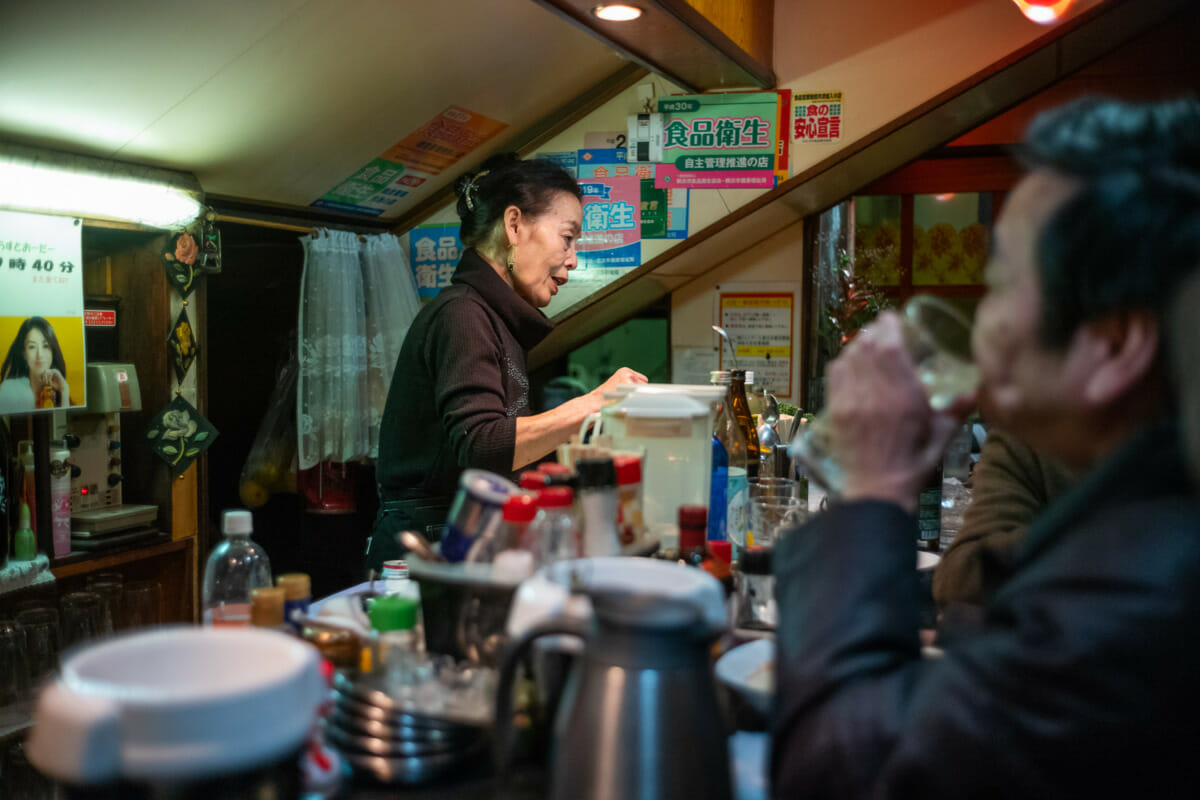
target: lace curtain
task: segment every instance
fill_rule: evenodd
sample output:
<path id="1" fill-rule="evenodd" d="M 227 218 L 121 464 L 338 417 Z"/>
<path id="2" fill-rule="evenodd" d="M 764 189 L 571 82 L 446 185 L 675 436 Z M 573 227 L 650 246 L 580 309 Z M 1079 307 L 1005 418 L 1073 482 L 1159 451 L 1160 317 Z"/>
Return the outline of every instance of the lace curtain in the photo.
<path id="1" fill-rule="evenodd" d="M 301 239 L 305 255 L 299 315 L 299 373 L 297 391 L 298 466 L 306 470 L 323 461 L 348 462 L 377 457 L 379 427 L 394 366 L 403 339 L 420 306 L 413 277 L 396 237 L 386 234 L 364 237 L 347 232 L 322 230 Z"/>

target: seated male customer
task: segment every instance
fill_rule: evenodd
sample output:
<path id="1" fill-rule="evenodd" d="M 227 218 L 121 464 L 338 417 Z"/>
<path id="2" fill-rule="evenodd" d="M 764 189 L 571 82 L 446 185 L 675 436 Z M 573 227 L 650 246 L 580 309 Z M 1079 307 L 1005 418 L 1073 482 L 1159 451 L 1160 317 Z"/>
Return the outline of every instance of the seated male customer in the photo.
<path id="1" fill-rule="evenodd" d="M 1031 170 L 1010 195 L 993 233 L 986 294 L 976 313 L 973 347 L 983 380 L 979 399 L 989 418 L 1078 474 L 1078 483 L 1033 522 L 1010 577 L 991 598 L 977 632 L 951 640 L 941 658 L 921 659 L 913 572 L 916 496 L 959 419 L 930 411 L 903 345 L 900 320 L 890 313 L 859 335 L 830 369 L 829 405 L 845 487 L 842 502 L 784 538 L 775 554 L 780 616 L 771 778 L 775 797 L 981 798 L 1194 796 L 1200 784 L 1200 499 L 1185 470 L 1168 373 L 1164 312 L 1181 279 L 1200 266 L 1200 177 L 1150 159 L 1125 158 L 1134 146 L 1162 150 L 1163 130 L 1200 134 L 1198 106 L 1174 104 L 1184 123 L 1164 125 L 1160 115 L 1116 104 L 1083 106 L 1036 121 L 1028 138 Z M 1071 111 L 1089 114 L 1098 125 L 1079 125 Z"/>

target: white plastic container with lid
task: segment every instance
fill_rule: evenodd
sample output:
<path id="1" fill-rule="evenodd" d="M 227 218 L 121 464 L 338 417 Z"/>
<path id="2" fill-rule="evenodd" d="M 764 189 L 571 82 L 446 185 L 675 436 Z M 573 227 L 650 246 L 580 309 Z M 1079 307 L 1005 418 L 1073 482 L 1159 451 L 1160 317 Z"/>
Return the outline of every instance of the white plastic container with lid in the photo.
<path id="1" fill-rule="evenodd" d="M 186 790 L 188 786 L 235 774 L 248 781 L 254 772 L 298 768 L 296 754 L 309 736 L 327 694 L 317 650 L 291 636 L 263 629 L 230 630 L 172 626 L 119 636 L 73 652 L 64 660 L 60 674 L 40 694 L 26 751 L 30 760 L 45 776 L 75 787 L 116 787 L 120 781 L 134 784 L 137 796 L 205 796 Z"/>
<path id="2" fill-rule="evenodd" d="M 620 450 L 644 451 L 642 470 L 643 492 L 643 514 L 647 527 L 665 548 L 677 537 L 677 510 L 682 505 L 709 505 L 712 465 L 712 434 L 714 415 L 712 406 L 686 394 L 635 392 L 611 409 L 613 446 Z M 608 421 L 602 418 L 602 424 L 607 431 Z"/>
<path id="3" fill-rule="evenodd" d="M 222 518 L 222 529 L 225 539 L 214 548 L 207 560 L 204 572 L 202 597 L 203 619 L 205 625 L 224 626 L 250 626 L 251 590 L 273 586 L 270 564 L 266 553 L 250 538 L 253 528 L 253 519 L 250 511 L 240 509 L 224 511 Z"/>

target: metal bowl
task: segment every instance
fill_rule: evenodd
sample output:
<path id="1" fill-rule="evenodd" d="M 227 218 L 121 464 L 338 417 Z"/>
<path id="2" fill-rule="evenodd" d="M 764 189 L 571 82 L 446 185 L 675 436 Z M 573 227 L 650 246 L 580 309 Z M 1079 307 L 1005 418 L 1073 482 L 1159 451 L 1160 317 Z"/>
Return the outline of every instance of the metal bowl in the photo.
<path id="1" fill-rule="evenodd" d="M 406 715 L 413 718 L 407 723 L 399 719 L 400 724 L 419 725 L 423 723 L 435 726 L 446 724 L 479 728 L 491 727 L 491 703 L 484 704 L 478 709 L 470 711 L 451 708 L 433 715 L 415 708 L 401 700 L 394 697 L 386 690 L 386 675 L 368 675 L 353 679 L 339 673 L 334 680 L 335 690 L 343 696 L 388 713 L 393 717 Z"/>
<path id="2" fill-rule="evenodd" d="M 461 744 L 475 740 L 480 734 L 479 729 L 458 727 L 448 729 L 396 724 L 386 721 L 364 717 L 338 706 L 329 716 L 330 723 L 338 727 L 345 733 L 378 738 L 430 744 Z"/>
<path id="3" fill-rule="evenodd" d="M 449 773 L 468 759 L 477 755 L 483 749 L 481 745 L 473 749 L 451 754 L 394 758 L 351 752 L 342 752 L 342 756 L 355 772 L 364 774 L 382 783 L 395 784 L 417 784 L 443 776 Z"/>
<path id="4" fill-rule="evenodd" d="M 327 738 L 341 752 L 367 754 L 391 758 L 401 758 L 456 754 L 464 752 L 478 746 L 482 736 L 477 735 L 472 739 L 453 742 L 431 742 L 413 741 L 358 735 L 348 732 L 336 724 L 326 724 L 325 731 Z"/>
<path id="5" fill-rule="evenodd" d="M 440 720 L 426 715 L 401 711 L 397 712 L 372 705 L 360 699 L 335 690 L 333 694 L 335 708 L 360 719 L 380 722 L 395 727 L 405 727 L 454 733 L 472 730 L 471 727 L 444 720 Z"/>

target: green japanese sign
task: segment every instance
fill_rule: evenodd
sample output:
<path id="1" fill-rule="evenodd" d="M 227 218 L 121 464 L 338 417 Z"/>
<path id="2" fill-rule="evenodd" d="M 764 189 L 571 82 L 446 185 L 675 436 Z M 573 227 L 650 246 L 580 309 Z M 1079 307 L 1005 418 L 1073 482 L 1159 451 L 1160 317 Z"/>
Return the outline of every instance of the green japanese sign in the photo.
<path id="1" fill-rule="evenodd" d="M 656 173 L 656 188 L 740 188 L 773 186 L 778 178 L 787 178 L 787 138 L 782 135 L 781 122 L 785 122 L 790 111 L 790 92 L 754 92 L 663 97 L 658 100 L 658 111 L 664 115 L 663 136 L 664 163 L 669 167 Z"/>

